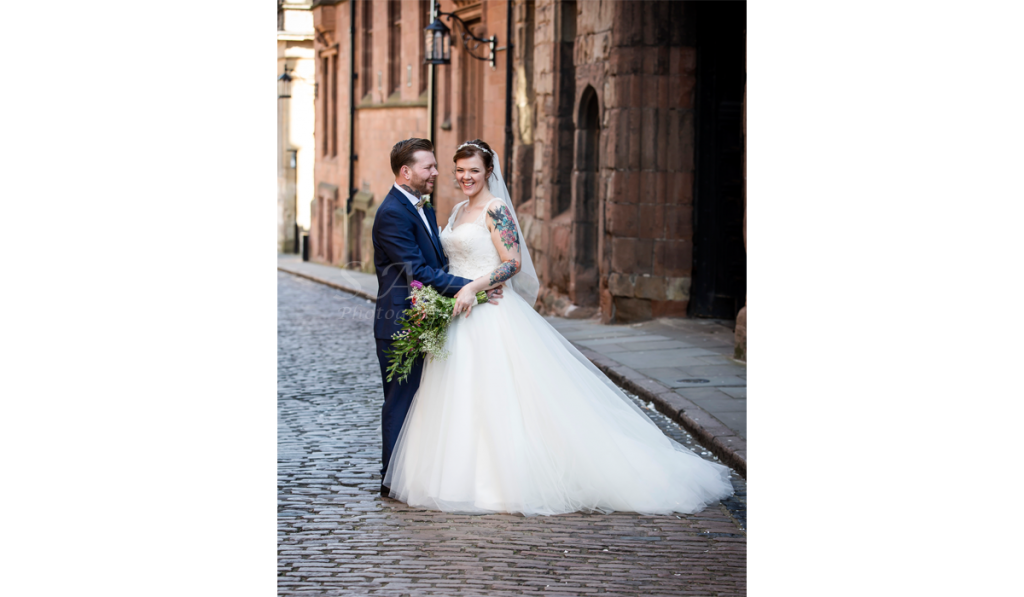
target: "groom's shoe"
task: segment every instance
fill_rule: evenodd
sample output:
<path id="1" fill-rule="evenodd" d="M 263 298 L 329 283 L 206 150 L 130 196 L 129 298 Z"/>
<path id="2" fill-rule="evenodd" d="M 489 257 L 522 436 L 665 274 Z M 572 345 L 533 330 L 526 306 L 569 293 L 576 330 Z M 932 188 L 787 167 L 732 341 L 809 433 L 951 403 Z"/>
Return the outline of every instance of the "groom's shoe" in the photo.
<path id="1" fill-rule="evenodd" d="M 385 497 L 389 498 L 390 496 L 390 488 L 386 487 L 385 485 L 381 484 L 381 486 L 380 493 L 381 497 Z"/>

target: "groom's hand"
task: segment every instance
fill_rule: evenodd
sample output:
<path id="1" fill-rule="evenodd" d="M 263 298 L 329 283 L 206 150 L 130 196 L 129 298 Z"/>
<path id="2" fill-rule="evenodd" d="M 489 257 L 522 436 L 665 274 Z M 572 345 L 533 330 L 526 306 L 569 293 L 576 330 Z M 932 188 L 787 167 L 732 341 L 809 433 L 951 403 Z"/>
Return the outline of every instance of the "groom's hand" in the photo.
<path id="1" fill-rule="evenodd" d="M 487 298 L 490 304 L 498 304 L 498 299 L 501 299 L 503 295 L 502 290 L 502 284 L 492 289 L 486 291 Z"/>

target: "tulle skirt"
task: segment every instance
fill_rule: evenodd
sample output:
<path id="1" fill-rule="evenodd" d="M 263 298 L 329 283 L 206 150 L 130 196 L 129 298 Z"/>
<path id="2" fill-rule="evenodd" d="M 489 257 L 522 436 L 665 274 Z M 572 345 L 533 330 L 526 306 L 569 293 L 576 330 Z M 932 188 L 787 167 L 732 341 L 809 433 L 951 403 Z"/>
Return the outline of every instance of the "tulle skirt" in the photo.
<path id="1" fill-rule="evenodd" d="M 400 433 L 384 483 L 391 488 L 391 496 L 413 506 L 449 512 L 472 513 L 507 512 L 532 516 L 584 511 L 626 511 L 651 514 L 692 513 L 733 493 L 729 468 L 702 459 L 666 435 L 515 292 L 506 292 L 499 305 L 476 305 L 468 318 L 459 317 L 450 327 L 446 347 L 450 354 L 446 360 L 428 359 L 423 370 L 421 382 Z"/>

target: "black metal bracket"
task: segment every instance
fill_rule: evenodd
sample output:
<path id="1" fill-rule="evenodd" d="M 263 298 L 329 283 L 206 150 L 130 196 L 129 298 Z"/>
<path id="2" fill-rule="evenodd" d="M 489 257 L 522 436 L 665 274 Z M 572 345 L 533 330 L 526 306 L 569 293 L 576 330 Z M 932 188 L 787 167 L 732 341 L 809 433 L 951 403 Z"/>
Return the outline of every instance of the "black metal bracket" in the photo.
<path id="1" fill-rule="evenodd" d="M 465 22 L 454 13 L 444 12 L 438 11 L 437 18 L 444 16 L 449 18 L 449 23 L 453 18 L 462 26 L 463 32 L 461 36 L 463 42 L 463 46 L 466 50 L 467 55 L 478 60 L 489 62 L 492 69 L 496 69 L 495 56 L 496 46 L 498 39 L 496 35 L 493 35 L 489 38 L 479 38 L 469 32 L 469 28 Z M 489 45 L 489 54 L 486 58 L 475 55 L 469 47 L 468 42 L 470 40 Z"/>

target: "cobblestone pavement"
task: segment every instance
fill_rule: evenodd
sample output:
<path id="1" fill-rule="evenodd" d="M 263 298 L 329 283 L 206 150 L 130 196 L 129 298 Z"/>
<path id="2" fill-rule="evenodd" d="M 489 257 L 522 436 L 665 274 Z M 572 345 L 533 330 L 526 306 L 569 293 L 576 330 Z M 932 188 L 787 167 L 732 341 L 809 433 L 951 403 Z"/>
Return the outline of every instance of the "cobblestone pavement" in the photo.
<path id="1" fill-rule="evenodd" d="M 565 515 L 527 518 L 516 515 L 456 515 L 416 509 L 379 496 L 379 416 L 382 394 L 371 329 L 372 303 L 315 282 L 278 272 L 278 476 L 278 586 L 280 595 L 707 595 L 744 595 L 746 582 L 745 481 L 733 474 L 736 496 L 692 516 L 646 516 L 629 513 Z M 652 419 L 668 434 L 686 445 L 694 445 L 686 433 L 661 414 L 648 410 Z"/>

